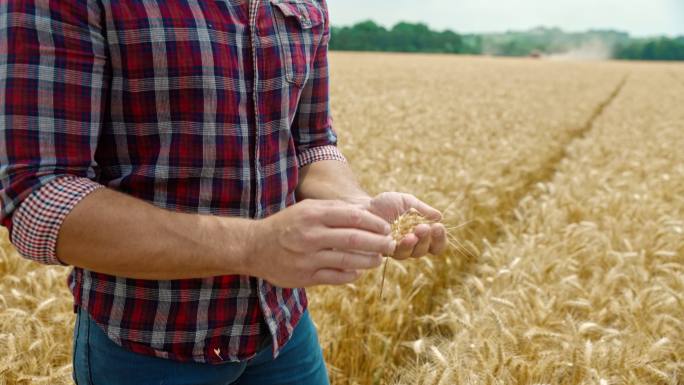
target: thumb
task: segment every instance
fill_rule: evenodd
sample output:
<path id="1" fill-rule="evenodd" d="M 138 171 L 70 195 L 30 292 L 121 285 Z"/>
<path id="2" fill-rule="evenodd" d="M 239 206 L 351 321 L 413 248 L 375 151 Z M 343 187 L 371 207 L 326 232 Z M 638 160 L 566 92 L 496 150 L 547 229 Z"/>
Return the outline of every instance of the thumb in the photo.
<path id="1" fill-rule="evenodd" d="M 410 199 L 410 207 L 415 209 L 422 215 L 426 218 L 430 220 L 438 222 L 442 220 L 442 216 L 441 212 L 425 203 L 416 198 L 412 196 L 412 199 Z"/>

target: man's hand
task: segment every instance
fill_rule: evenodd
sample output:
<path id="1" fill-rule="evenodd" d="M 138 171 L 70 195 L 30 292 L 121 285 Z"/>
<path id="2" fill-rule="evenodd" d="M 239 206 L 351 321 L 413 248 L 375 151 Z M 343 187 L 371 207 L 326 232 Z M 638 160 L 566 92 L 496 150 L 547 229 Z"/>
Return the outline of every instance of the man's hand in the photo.
<path id="1" fill-rule="evenodd" d="M 376 268 L 382 263 L 381 254 L 393 254 L 396 244 L 390 235 L 390 225 L 385 220 L 358 206 L 339 201 L 305 200 L 290 207 L 268 218 L 254 222 L 251 242 L 255 245 L 256 251 L 247 261 L 251 274 L 263 278 L 280 287 L 304 287 L 322 284 L 342 284 L 354 281 L 360 276 L 360 270 Z"/>
<path id="2" fill-rule="evenodd" d="M 439 221 L 443 218 L 440 212 L 409 194 L 393 192 L 386 192 L 359 202 L 361 207 L 391 223 L 404 213 L 413 208 L 417 210 L 426 218 L 433 221 Z M 447 243 L 445 226 L 440 223 L 422 224 L 415 227 L 414 232 L 405 236 L 396 247 L 393 257 L 400 260 L 412 257 L 417 258 L 429 254 L 438 255 L 444 251 Z"/>

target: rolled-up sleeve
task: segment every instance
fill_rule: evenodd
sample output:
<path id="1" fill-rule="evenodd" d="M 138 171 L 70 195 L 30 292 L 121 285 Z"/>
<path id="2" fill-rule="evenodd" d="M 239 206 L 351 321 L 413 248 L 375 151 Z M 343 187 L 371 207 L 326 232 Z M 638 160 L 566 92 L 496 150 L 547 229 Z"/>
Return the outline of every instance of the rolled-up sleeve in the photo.
<path id="1" fill-rule="evenodd" d="M 328 44 L 330 36 L 330 27 L 327 7 L 325 1 L 319 1 L 325 14 L 325 32 L 314 57 L 314 61 L 308 81 L 304 85 L 292 129 L 294 138 L 297 148 L 297 156 L 299 168 L 320 160 L 334 160 L 346 162 L 345 158 L 337 147 L 337 136 L 333 128 L 329 102 L 329 78 L 328 55 Z"/>
<path id="2" fill-rule="evenodd" d="M 78 202 L 91 192 L 104 186 L 94 182 L 96 163 L 94 157 L 101 128 L 108 81 L 105 41 L 100 25 L 101 11 L 95 1 L 85 0 L 8 0 L 0 2 L 0 139 L 0 218 L 2 225 L 9 228 L 11 241 L 24 257 L 46 264 L 63 264 L 56 258 L 56 240 L 63 220 Z"/>

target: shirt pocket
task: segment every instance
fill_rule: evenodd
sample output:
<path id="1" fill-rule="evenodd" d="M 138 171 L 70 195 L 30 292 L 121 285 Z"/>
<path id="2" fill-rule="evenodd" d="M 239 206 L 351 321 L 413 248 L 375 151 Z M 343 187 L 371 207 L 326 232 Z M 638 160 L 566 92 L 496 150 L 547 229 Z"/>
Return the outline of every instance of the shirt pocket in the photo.
<path id="1" fill-rule="evenodd" d="M 315 52 L 323 37 L 325 26 L 325 15 L 318 2 L 303 0 L 269 0 L 273 8 L 274 27 L 281 53 L 286 80 L 300 88 L 305 84 L 309 77 L 314 60 Z"/>

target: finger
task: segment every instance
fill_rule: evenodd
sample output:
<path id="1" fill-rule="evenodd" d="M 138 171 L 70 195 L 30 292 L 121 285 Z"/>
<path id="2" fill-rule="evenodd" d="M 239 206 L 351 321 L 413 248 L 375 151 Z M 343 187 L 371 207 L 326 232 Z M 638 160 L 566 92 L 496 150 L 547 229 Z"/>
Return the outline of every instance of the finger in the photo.
<path id="1" fill-rule="evenodd" d="M 312 280 L 314 285 L 340 285 L 350 283 L 356 280 L 360 277 L 360 272 L 354 270 L 350 271 L 344 271 L 333 269 L 329 269 L 325 268 L 316 271 L 313 275 Z"/>
<path id="2" fill-rule="evenodd" d="M 418 224 L 413 228 L 411 232 L 413 233 L 420 239 L 430 235 L 431 227 L 429 224 Z"/>
<path id="3" fill-rule="evenodd" d="M 384 235 L 389 234 L 391 230 L 390 224 L 380 217 L 369 212 L 358 208 L 351 208 L 348 206 L 328 209 L 323 218 L 323 224 L 329 227 L 338 228 L 354 228 L 368 231 Z"/>
<path id="4" fill-rule="evenodd" d="M 421 257 L 427 254 L 429 250 L 431 241 L 431 229 L 429 225 L 421 224 L 414 229 L 415 234 L 419 240 L 412 252 L 411 257 L 416 258 Z"/>
<path id="5" fill-rule="evenodd" d="M 439 255 L 444 252 L 446 248 L 447 242 L 446 230 L 443 224 L 433 224 L 431 227 L 431 236 L 432 238 L 430 248 L 430 253 L 434 255 Z"/>
<path id="6" fill-rule="evenodd" d="M 412 199 L 409 199 L 410 206 L 417 210 L 426 218 L 433 221 L 442 221 L 442 215 L 439 211 L 418 199 L 412 196 Z"/>
<path id="7" fill-rule="evenodd" d="M 402 260 L 410 258 L 412 254 L 413 250 L 415 246 L 418 242 L 418 237 L 412 233 L 407 235 L 401 240 L 397 246 L 395 251 L 392 257 L 398 260 Z"/>
<path id="8" fill-rule="evenodd" d="M 378 254 L 365 254 L 332 250 L 325 250 L 316 254 L 319 258 L 320 266 L 324 268 L 329 268 L 343 270 L 363 270 L 376 268 L 382 264 L 382 257 Z"/>
<path id="9" fill-rule="evenodd" d="M 322 234 L 319 239 L 319 244 L 324 249 L 333 249 L 345 251 L 355 251 L 391 255 L 394 251 L 396 243 L 389 235 L 381 235 L 365 231 L 353 229 L 341 229 L 329 229 Z"/>

